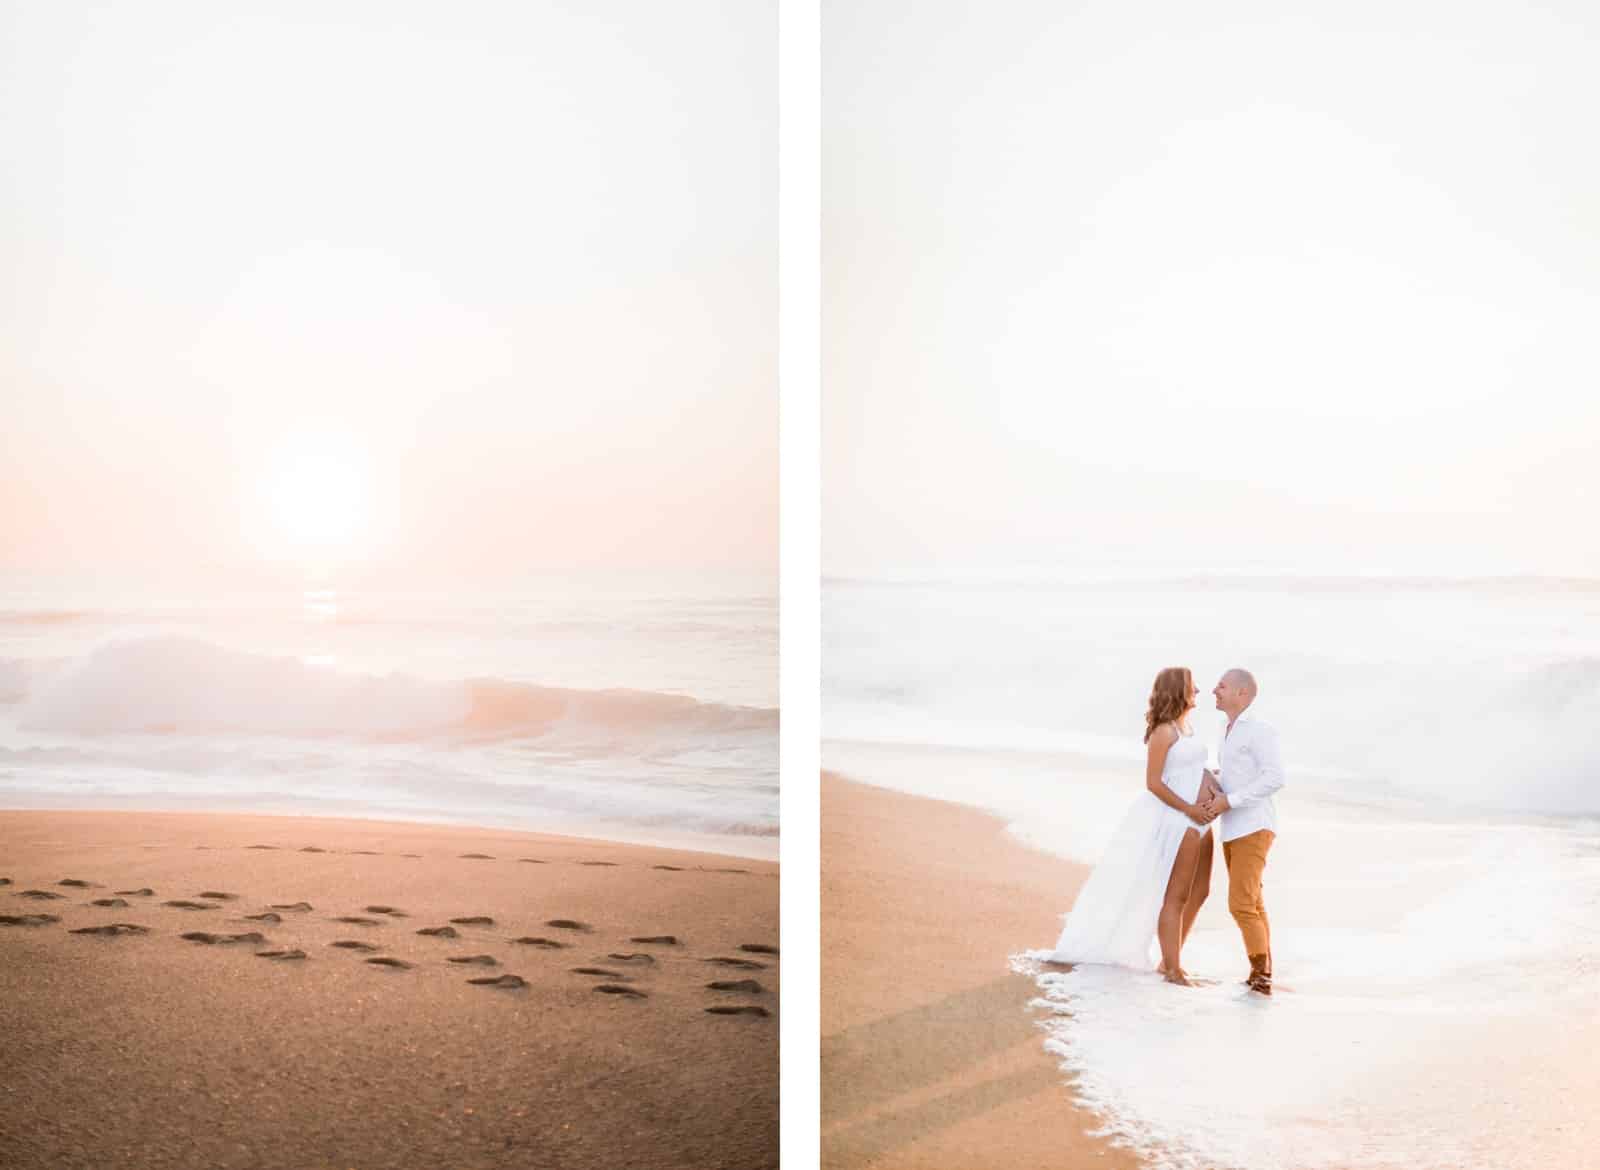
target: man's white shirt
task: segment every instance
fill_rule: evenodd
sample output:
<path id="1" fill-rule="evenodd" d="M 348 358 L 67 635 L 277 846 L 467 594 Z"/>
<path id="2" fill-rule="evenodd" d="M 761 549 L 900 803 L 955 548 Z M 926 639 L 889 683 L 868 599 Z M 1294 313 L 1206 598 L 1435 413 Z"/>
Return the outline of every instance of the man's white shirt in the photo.
<path id="1" fill-rule="evenodd" d="M 1219 746 L 1217 784 L 1228 797 L 1229 807 L 1219 818 L 1221 840 L 1227 842 L 1264 829 L 1277 831 L 1277 818 L 1273 794 L 1285 784 L 1277 732 L 1270 724 L 1254 716 L 1248 707 L 1235 720 L 1231 729 L 1226 731 Z"/>

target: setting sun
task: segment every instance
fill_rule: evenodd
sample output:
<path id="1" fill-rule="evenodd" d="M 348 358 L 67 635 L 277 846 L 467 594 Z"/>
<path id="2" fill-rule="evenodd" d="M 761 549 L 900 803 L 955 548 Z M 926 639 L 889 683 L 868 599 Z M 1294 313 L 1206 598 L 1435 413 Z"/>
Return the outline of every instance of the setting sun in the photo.
<path id="1" fill-rule="evenodd" d="M 321 563 L 346 559 L 364 539 L 368 523 L 368 497 L 366 477 L 358 453 L 334 441 L 305 439 L 284 448 L 268 466 L 260 490 L 263 551 L 275 556 Z"/>

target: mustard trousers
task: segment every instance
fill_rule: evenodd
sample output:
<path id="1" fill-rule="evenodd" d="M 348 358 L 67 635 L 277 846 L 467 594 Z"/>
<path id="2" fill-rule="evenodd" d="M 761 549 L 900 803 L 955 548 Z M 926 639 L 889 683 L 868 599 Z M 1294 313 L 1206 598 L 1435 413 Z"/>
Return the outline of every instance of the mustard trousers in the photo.
<path id="1" fill-rule="evenodd" d="M 1223 843 L 1224 858 L 1229 877 L 1228 903 L 1230 912 L 1242 932 L 1247 956 L 1270 954 L 1270 930 L 1262 894 L 1262 879 L 1268 853 L 1275 837 L 1273 831 L 1264 829 Z"/>

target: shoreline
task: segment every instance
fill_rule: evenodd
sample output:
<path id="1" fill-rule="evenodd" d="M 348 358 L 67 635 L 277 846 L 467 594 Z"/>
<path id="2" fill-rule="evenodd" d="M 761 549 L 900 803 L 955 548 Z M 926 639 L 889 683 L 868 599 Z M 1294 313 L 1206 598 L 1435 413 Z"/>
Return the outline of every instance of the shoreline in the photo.
<path id="1" fill-rule="evenodd" d="M 713 853 L 495 828 L 249 813 L 6 810 L 0 822 L 0 946 L 0 1017 L 9 1105 L 0 1123 L 0 1162 L 10 1167 L 380 1165 L 402 1169 L 531 1165 L 746 1168 L 778 1165 L 778 865 Z M 71 932 L 114 923 L 140 928 L 107 936 Z M 514 975 L 521 987 L 469 982 Z M 710 982 L 757 984 L 714 991 Z"/>
<path id="2" fill-rule="evenodd" d="M 582 826 L 544 830 L 507 823 L 486 823 L 474 820 L 444 820 L 422 812 L 411 818 L 393 813 L 370 816 L 331 812 L 275 811 L 252 807 L 226 807 L 197 800 L 189 804 L 175 797 L 170 805 L 130 796 L 125 804 L 82 805 L 74 803 L 0 804 L 0 816 L 15 813 L 110 814 L 147 814 L 275 818 L 287 820 L 330 821 L 419 827 L 568 839 L 674 852 L 701 853 L 779 864 L 780 836 L 709 834 L 687 830 L 634 834 L 624 826 L 595 825 L 592 832 L 581 831 Z M 772 842 L 770 848 L 740 848 L 747 841 Z"/>
<path id="3" fill-rule="evenodd" d="M 1101 1121 L 1076 1103 L 1028 1003 L 1040 994 L 1031 978 L 1008 971 L 1008 955 L 1052 938 L 1088 867 L 1030 848 L 991 813 L 950 802 L 908 795 L 825 770 L 821 780 L 822 892 L 822 1164 L 832 1170 L 983 1170 L 1038 1165 L 1097 1165 L 1113 1170 L 1137 1170 L 1142 1164 L 1131 1151 L 1094 1134 Z"/>

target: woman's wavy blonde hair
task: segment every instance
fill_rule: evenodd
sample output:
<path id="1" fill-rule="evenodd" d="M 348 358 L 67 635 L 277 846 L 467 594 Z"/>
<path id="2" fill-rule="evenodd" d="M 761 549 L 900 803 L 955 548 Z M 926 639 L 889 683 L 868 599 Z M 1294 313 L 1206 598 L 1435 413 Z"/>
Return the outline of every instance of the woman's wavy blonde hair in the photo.
<path id="1" fill-rule="evenodd" d="M 1179 722 L 1190 708 L 1193 683 L 1191 671 L 1183 667 L 1170 667 L 1159 671 L 1153 684 L 1146 716 L 1146 730 L 1143 742 L 1148 743 L 1156 728 L 1167 722 Z"/>

